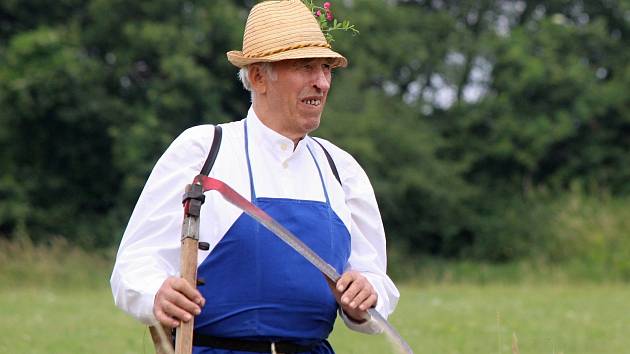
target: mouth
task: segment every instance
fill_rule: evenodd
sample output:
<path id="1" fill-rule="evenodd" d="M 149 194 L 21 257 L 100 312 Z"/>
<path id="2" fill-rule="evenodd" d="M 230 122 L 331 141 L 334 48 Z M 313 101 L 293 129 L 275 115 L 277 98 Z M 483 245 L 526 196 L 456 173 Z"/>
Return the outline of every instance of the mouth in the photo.
<path id="1" fill-rule="evenodd" d="M 307 98 L 300 101 L 305 104 L 310 106 L 317 107 L 321 105 L 322 103 L 322 99 L 320 98 Z"/>

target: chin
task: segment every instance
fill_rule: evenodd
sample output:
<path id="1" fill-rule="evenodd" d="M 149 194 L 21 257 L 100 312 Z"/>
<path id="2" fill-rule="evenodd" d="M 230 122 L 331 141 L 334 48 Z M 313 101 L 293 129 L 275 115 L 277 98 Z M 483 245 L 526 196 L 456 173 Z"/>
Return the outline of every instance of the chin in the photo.
<path id="1" fill-rule="evenodd" d="M 313 121 L 304 122 L 300 128 L 301 128 L 303 134 L 305 135 L 309 133 L 318 128 L 319 128 L 319 120 L 315 121 L 317 122 Z"/>
<path id="2" fill-rule="evenodd" d="M 320 118 L 318 117 L 317 119 L 311 118 L 310 118 L 304 122 L 303 127 L 304 130 L 307 134 L 315 130 L 319 127 L 320 123 Z"/>

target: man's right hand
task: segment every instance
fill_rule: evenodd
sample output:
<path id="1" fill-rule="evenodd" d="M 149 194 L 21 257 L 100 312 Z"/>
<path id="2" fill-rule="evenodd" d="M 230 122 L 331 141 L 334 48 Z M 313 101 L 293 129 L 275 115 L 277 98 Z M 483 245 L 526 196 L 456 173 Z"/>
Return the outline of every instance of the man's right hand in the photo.
<path id="1" fill-rule="evenodd" d="M 194 315 L 200 314 L 201 310 L 205 303 L 205 300 L 199 291 L 190 285 L 187 281 L 182 278 L 176 277 L 168 277 L 163 283 L 155 295 L 153 311 L 154 315 L 159 322 L 168 327 L 173 328 L 178 326 L 181 321 L 187 322 L 192 319 Z"/>

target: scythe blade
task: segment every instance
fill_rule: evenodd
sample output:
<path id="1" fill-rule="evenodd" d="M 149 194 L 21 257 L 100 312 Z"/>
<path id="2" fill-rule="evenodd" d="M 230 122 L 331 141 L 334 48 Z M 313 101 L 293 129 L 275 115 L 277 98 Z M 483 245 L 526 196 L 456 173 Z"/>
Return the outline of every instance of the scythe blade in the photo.
<path id="1" fill-rule="evenodd" d="M 290 246 L 318 269 L 332 282 L 336 283 L 340 276 L 336 269 L 325 261 L 297 237 L 266 213 L 246 199 L 224 182 L 214 178 L 203 175 L 197 175 L 193 183 L 201 185 L 204 191 L 215 190 L 226 200 L 253 218 Z M 399 353 L 406 354 L 413 354 L 412 349 L 396 330 L 380 313 L 373 309 L 368 309 L 367 312 L 366 320 L 374 321 L 383 331 Z"/>

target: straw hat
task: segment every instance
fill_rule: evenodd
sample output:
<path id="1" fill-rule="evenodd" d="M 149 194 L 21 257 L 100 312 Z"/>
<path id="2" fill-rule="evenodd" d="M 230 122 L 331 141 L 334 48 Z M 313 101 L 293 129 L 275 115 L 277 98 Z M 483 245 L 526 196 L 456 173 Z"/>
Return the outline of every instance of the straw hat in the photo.
<path id="1" fill-rule="evenodd" d="M 244 33 L 242 51 L 231 51 L 227 53 L 228 60 L 234 65 L 240 68 L 256 62 L 274 62 L 289 59 L 312 58 L 334 58 L 333 67 L 343 67 L 347 66 L 346 58 L 332 50 L 325 38 L 314 16 L 306 6 L 299 0 L 273 0 L 260 3 L 252 8 L 247 20 Z"/>

